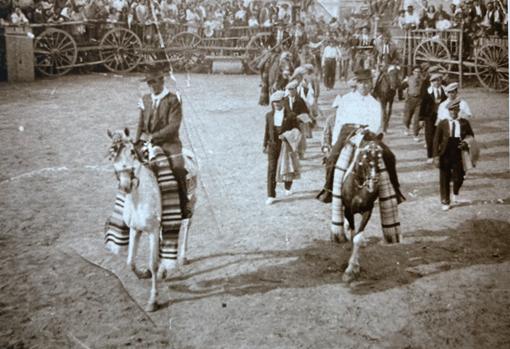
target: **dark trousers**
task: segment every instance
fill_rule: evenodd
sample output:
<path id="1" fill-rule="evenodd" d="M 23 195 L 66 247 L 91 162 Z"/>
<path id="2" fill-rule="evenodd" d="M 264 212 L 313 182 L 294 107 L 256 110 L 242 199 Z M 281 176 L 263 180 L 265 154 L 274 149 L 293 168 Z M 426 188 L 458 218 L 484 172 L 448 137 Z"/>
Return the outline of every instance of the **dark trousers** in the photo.
<path id="1" fill-rule="evenodd" d="M 336 60 L 334 59 L 325 59 L 324 68 L 324 85 L 328 88 L 334 88 L 336 75 Z"/>
<path id="2" fill-rule="evenodd" d="M 176 155 L 168 156 L 169 160 L 174 176 L 176 179 L 178 186 L 179 197 L 181 212 L 183 218 L 189 218 L 190 213 L 190 209 L 188 206 L 187 184 L 186 181 L 187 171 L 185 168 L 184 159 L 182 154 Z"/>
<path id="3" fill-rule="evenodd" d="M 441 204 L 450 204 L 450 182 L 453 181 L 453 194 L 458 195 L 464 179 L 464 173 L 461 156 L 461 151 L 459 148 L 460 139 L 451 137 L 448 142 L 447 148 L 444 153 L 440 158 L 439 172 Z"/>
<path id="4" fill-rule="evenodd" d="M 411 126 L 411 122 L 414 136 L 417 137 L 419 134 L 419 111 L 421 103 L 421 98 L 419 97 L 408 96 L 405 102 L 404 119 L 404 125 L 408 130 Z"/>
<path id="5" fill-rule="evenodd" d="M 425 120 L 425 137 L 427 149 L 427 158 L 430 158 L 429 159 L 433 158 L 433 144 L 434 136 L 436 128 L 435 123 L 436 118 L 429 118 Z"/>
<path id="6" fill-rule="evenodd" d="M 268 147 L 268 160 L 267 183 L 267 193 L 268 197 L 276 198 L 276 174 L 278 159 L 280 154 L 281 146 L 281 141 L 279 140 Z M 284 184 L 286 190 L 290 190 L 292 186 L 293 181 L 285 181 Z"/>

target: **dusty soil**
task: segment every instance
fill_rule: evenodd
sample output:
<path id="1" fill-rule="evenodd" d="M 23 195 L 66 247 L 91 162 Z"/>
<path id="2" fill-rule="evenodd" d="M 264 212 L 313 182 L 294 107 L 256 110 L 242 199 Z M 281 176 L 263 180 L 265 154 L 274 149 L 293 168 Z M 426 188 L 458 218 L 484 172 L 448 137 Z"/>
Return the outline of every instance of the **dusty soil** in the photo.
<path id="1" fill-rule="evenodd" d="M 136 101 L 145 88 L 137 76 L 90 74 L 24 84 L 0 84 L 0 216 L 0 348 L 12 348 L 292 348 L 508 348 L 510 344 L 510 260 L 508 96 L 475 89 L 461 91 L 476 116 L 472 124 L 482 147 L 482 160 L 476 169 L 469 173 L 461 193 L 472 202 L 445 212 L 440 211 L 437 170 L 425 164 L 425 148 L 402 134 L 402 101 L 396 104 L 387 142 L 397 155 L 399 176 L 408 199 L 400 208 L 404 239 L 400 245 L 383 244 L 377 212 L 366 229 L 371 241 L 361 254 L 362 273 L 360 279 L 348 286 L 340 281 L 350 253 L 350 246 L 329 243 L 329 206 L 312 199 L 322 185 L 323 171 L 319 146 L 320 128 L 316 129 L 303 164 L 303 178 L 295 184 L 293 197 L 282 197 L 280 188 L 278 201 L 271 207 L 264 206 L 267 162 L 261 148 L 266 108 L 258 106 L 258 80 L 256 76 L 192 75 L 189 88 L 184 76 L 179 76 L 185 112 L 185 124 L 182 130 L 185 142 L 197 155 L 200 171 L 199 199 L 189 237 L 188 264 L 160 284 L 160 310 L 149 314 L 144 312 L 150 283 L 136 279 L 125 267 L 125 256 L 114 256 L 103 250 L 102 227 L 112 208 L 116 185 L 113 173 L 105 156 L 108 145 L 106 130 L 127 126 L 133 130 L 137 120 Z M 323 91 L 320 102 L 324 115 L 320 123 L 332 112 L 330 105 L 336 92 L 345 90 L 343 83 L 337 91 Z M 147 249 L 142 247 L 140 263 L 147 263 Z"/>

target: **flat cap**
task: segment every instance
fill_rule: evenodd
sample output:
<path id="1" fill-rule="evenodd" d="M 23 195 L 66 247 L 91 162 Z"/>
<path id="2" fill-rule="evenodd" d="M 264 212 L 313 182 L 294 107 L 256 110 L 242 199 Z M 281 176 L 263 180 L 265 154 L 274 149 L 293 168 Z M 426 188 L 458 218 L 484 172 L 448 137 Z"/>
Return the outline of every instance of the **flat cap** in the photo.
<path id="1" fill-rule="evenodd" d="M 460 98 L 456 98 L 448 103 L 448 110 L 459 109 L 460 107 Z"/>
<path id="2" fill-rule="evenodd" d="M 275 102 L 282 101 L 285 95 L 284 91 L 278 90 L 279 91 L 275 91 L 270 97 L 270 103 Z"/>
<path id="3" fill-rule="evenodd" d="M 296 89 L 298 85 L 298 82 L 295 80 L 290 81 L 286 86 L 286 89 Z"/>
<path id="4" fill-rule="evenodd" d="M 458 89 L 458 84 L 457 82 L 453 82 L 446 86 L 445 91 L 446 92 L 450 92 L 454 91 Z"/>
<path id="5" fill-rule="evenodd" d="M 430 80 L 430 81 L 441 80 L 443 78 L 442 74 L 438 73 L 435 73 L 431 75 Z"/>

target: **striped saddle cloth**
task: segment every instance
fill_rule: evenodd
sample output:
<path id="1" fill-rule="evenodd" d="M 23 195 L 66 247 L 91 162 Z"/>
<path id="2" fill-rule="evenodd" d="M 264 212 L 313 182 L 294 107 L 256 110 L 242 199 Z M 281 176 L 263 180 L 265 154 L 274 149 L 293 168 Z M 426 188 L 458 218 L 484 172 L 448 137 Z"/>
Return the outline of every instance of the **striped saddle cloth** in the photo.
<path id="1" fill-rule="evenodd" d="M 161 148 L 153 147 L 153 160 L 162 200 L 162 224 L 160 246 L 160 250 L 159 254 L 161 259 L 176 259 L 178 250 L 179 233 L 181 225 L 182 215 L 180 207 L 178 186 L 177 181 L 172 172 L 168 158 Z M 105 228 L 105 232 L 104 241 L 109 250 L 116 252 L 127 249 L 129 242 L 129 227 L 124 223 L 123 218 L 124 201 L 126 194 L 120 191 L 116 195 L 115 203 L 112 214 L 107 220 Z M 196 166 L 194 162 L 192 154 L 187 150 L 183 150 L 183 155 L 185 159 L 185 166 L 188 171 L 187 180 L 188 197 L 191 212 L 196 201 Z"/>

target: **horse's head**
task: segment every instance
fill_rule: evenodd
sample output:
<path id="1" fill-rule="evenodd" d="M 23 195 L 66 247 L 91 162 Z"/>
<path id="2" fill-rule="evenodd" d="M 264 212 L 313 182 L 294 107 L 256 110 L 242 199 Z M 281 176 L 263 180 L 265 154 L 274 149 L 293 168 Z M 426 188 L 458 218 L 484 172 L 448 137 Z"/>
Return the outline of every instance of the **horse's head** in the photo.
<path id="1" fill-rule="evenodd" d="M 128 129 L 111 132 L 108 129 L 108 135 L 112 140 L 112 144 L 109 150 L 109 157 L 113 164 L 115 173 L 119 183 L 119 189 L 126 193 L 130 193 L 133 187 L 138 185 L 135 173 L 136 169 L 141 165 L 134 145 L 132 141 L 129 137 L 129 133 Z"/>
<path id="2" fill-rule="evenodd" d="M 380 171 L 379 168 L 379 162 L 382 157 L 382 148 L 374 141 L 367 142 L 361 142 L 353 170 L 356 177 L 356 181 L 359 189 L 365 188 L 369 193 L 373 193 L 376 191 L 378 184 Z"/>
<path id="3" fill-rule="evenodd" d="M 398 66 L 394 65 L 389 65 L 387 70 L 387 74 L 389 81 L 391 89 L 395 89 L 394 90 L 398 88 L 400 84 L 400 69 Z"/>

